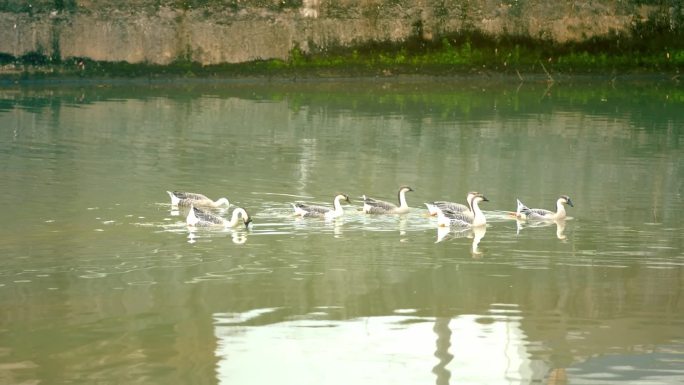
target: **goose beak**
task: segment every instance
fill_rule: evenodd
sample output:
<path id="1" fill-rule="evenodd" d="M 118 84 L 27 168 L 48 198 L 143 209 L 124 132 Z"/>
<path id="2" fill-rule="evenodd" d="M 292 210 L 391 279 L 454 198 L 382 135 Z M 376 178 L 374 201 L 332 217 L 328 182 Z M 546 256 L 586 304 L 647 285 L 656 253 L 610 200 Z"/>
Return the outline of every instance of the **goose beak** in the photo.
<path id="1" fill-rule="evenodd" d="M 568 205 L 572 207 L 574 207 L 574 205 L 570 198 L 568 198 L 567 201 Z"/>
<path id="2" fill-rule="evenodd" d="M 481 197 L 483 201 L 489 201 L 484 195 L 480 195 L 480 197 Z"/>
<path id="3" fill-rule="evenodd" d="M 252 224 L 252 220 L 251 218 L 247 218 L 244 222 L 245 226 L 245 228 L 249 229 L 251 222 Z"/>

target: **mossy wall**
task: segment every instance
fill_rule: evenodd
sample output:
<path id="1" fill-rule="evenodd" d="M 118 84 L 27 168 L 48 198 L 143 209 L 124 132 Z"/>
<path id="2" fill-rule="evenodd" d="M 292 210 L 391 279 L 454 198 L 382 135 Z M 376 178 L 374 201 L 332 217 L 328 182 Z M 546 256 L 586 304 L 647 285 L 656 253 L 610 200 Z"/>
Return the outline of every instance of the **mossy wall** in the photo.
<path id="1" fill-rule="evenodd" d="M 324 52 L 328 49 L 350 47 L 376 42 L 400 43 L 416 37 L 428 41 L 450 34 L 474 31 L 496 38 L 508 37 L 537 39 L 554 42 L 585 41 L 597 38 L 624 39 L 634 37 L 638 26 L 656 22 L 674 31 L 681 31 L 684 19 L 684 7 L 680 0 L 596 0 L 574 1 L 520 0 L 127 0 L 38 0 L 32 1 L 0 0 L 0 55 L 19 57 L 35 53 L 55 59 L 77 57 L 101 61 L 164 64 L 179 60 L 186 60 L 206 64 L 235 63 L 266 59 L 288 59 L 292 52 Z"/>

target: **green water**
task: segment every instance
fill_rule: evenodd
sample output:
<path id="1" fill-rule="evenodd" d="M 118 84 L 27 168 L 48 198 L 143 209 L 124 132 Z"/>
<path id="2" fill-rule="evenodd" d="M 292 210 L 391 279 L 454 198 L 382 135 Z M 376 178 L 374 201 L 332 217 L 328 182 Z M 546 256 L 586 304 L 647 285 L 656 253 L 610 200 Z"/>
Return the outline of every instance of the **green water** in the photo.
<path id="1" fill-rule="evenodd" d="M 207 83 L 0 88 L 0 184 L 4 199 L 0 227 L 0 383 L 390 384 L 606 384 L 618 382 L 678 384 L 684 381 L 684 202 L 684 92 L 678 83 L 595 80 L 571 84 L 496 84 L 460 81 L 389 83 L 359 81 L 300 84 Z M 182 212 L 171 208 L 166 190 L 187 190 L 227 199 L 250 212 L 254 222 L 250 229 L 188 231 Z M 490 201 L 481 204 L 489 223 L 483 231 L 440 231 L 422 203 L 438 199 L 464 202 L 467 191 L 480 190 Z M 565 222 L 543 225 L 519 224 L 508 216 L 519 198 L 529 206 L 553 209 L 559 194 L 568 194 L 575 204 Z M 299 200 L 329 205 L 337 191 L 352 197 L 344 217 L 335 221 L 294 218 L 291 203 Z M 394 201 L 400 184 L 413 187 L 407 198 L 412 212 L 402 216 L 366 216 L 360 212 L 362 194 Z"/>

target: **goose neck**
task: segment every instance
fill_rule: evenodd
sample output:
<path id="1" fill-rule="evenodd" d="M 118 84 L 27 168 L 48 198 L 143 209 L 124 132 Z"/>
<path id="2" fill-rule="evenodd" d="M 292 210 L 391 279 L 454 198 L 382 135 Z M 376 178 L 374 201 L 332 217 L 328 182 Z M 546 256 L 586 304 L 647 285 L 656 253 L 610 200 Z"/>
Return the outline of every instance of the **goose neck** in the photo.
<path id="1" fill-rule="evenodd" d="M 564 206 L 563 199 L 558 199 L 557 202 L 557 207 L 556 218 L 565 218 L 566 214 L 566 212 Z"/>
<path id="2" fill-rule="evenodd" d="M 213 203 L 214 206 L 219 206 L 224 205 L 228 207 L 230 204 L 227 198 L 220 198 L 214 202 Z"/>
<path id="3" fill-rule="evenodd" d="M 408 205 L 406 199 L 406 191 L 407 190 L 403 189 L 399 191 L 398 195 L 399 203 L 399 207 L 403 209 L 406 208 L 408 208 Z"/>
<path id="4" fill-rule="evenodd" d="M 486 224 L 486 218 L 483 213 L 481 209 L 479 207 L 478 202 L 481 200 L 476 198 L 479 198 L 477 197 L 471 200 L 471 208 L 473 211 L 474 215 L 473 222 L 472 221 L 473 226 L 478 226 Z"/>
<path id="5" fill-rule="evenodd" d="M 341 195 L 337 195 L 334 199 L 333 204 L 334 211 L 336 215 L 340 215 L 343 213 L 343 209 L 340 201 L 345 197 Z"/>

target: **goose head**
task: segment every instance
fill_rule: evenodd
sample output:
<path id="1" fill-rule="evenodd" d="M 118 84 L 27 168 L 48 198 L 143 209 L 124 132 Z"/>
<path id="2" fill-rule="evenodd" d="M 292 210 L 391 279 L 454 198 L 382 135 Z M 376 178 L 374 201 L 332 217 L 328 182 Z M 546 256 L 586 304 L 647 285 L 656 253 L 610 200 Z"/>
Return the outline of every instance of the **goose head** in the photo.
<path id="1" fill-rule="evenodd" d="M 351 203 L 349 196 L 346 194 L 338 193 L 340 194 L 337 194 L 334 200 L 342 201 L 346 201 L 347 203 Z"/>
<path id="2" fill-rule="evenodd" d="M 402 197 L 405 197 L 406 192 L 410 192 L 415 191 L 409 186 L 405 185 L 400 187 L 398 193 L 398 197 L 400 202 L 402 201 Z"/>
<path id="3" fill-rule="evenodd" d="M 570 197 L 566 195 L 561 195 L 559 199 L 562 203 L 568 204 L 569 206 L 574 207 L 574 205 Z"/>
<path id="4" fill-rule="evenodd" d="M 246 229 L 248 229 L 250 224 L 252 221 L 251 217 L 244 208 L 237 208 L 234 212 L 233 216 L 234 215 L 238 215 L 241 217 Z"/>
<path id="5" fill-rule="evenodd" d="M 247 230 L 252 222 L 252 220 L 250 216 L 245 217 L 247 218 L 243 218 L 244 224 L 246 229 L 247 227 Z"/>
<path id="6" fill-rule="evenodd" d="M 470 206 L 472 200 L 475 196 L 480 195 L 480 193 L 475 191 L 471 191 L 467 193 L 466 202 Z M 472 212 L 472 208 L 471 206 L 471 210 Z"/>
<path id="7" fill-rule="evenodd" d="M 484 201 L 489 201 L 484 195 L 479 193 L 475 193 L 470 201 L 475 202 L 477 201 L 478 203 Z"/>
<path id="8" fill-rule="evenodd" d="M 473 205 L 476 201 L 478 203 L 484 201 L 489 201 L 484 195 L 478 192 L 469 192 L 467 198 L 468 198 L 467 202 L 471 209 L 472 212 L 473 210 Z"/>
<path id="9" fill-rule="evenodd" d="M 404 185 L 406 186 L 400 186 L 399 192 L 400 194 L 403 193 L 415 191 L 409 186 Z"/>

